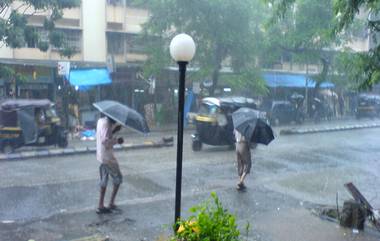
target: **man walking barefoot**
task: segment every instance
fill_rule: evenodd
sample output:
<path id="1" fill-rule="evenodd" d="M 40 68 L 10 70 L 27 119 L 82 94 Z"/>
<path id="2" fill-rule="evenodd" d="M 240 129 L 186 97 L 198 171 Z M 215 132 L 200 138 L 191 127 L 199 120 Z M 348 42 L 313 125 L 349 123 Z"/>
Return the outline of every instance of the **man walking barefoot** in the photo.
<path id="1" fill-rule="evenodd" d="M 251 160 L 250 143 L 243 137 L 239 131 L 235 130 L 234 131 L 234 132 L 236 140 L 236 148 L 237 166 L 239 178 L 239 180 L 237 184 L 237 190 L 242 191 L 246 189 L 246 187 L 244 183 L 244 181 L 246 177 L 250 172 L 251 167 L 252 163 Z"/>
<path id="2" fill-rule="evenodd" d="M 97 159 L 100 163 L 99 169 L 100 179 L 100 195 L 98 207 L 99 208 L 95 211 L 99 214 L 110 213 L 112 209 L 116 209 L 115 200 L 117 194 L 121 183 L 122 183 L 122 174 L 120 170 L 118 162 L 114 155 L 113 148 L 114 144 L 123 144 L 123 138 L 114 138 L 113 134 L 120 130 L 121 126 L 116 124 L 116 121 L 106 116 L 102 116 L 97 123 L 96 135 L 97 155 Z M 111 176 L 113 183 L 113 189 L 108 207 L 104 207 L 104 199 L 108 182 L 109 175 Z"/>

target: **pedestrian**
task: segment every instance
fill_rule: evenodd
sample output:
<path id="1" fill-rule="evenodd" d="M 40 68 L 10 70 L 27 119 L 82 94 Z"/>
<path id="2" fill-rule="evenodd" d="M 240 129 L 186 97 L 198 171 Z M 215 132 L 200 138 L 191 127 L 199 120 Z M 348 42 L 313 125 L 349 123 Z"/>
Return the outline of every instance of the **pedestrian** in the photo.
<path id="1" fill-rule="evenodd" d="M 115 200 L 119 187 L 122 182 L 122 174 L 120 170 L 118 162 L 114 155 L 113 148 L 114 144 L 122 144 L 124 140 L 120 137 L 118 138 L 114 138 L 113 135 L 121 129 L 120 125 L 116 124 L 116 121 L 109 117 L 101 116 L 97 122 L 96 135 L 97 159 L 100 163 L 99 169 L 100 177 L 100 195 L 98 207 L 96 211 L 98 214 L 109 213 L 114 209 L 116 209 Z M 111 176 L 113 183 L 113 189 L 108 207 L 104 207 L 104 199 L 108 182 L 109 175 Z"/>
<path id="2" fill-rule="evenodd" d="M 236 142 L 236 149 L 237 165 L 239 180 L 236 187 L 239 191 L 245 190 L 246 188 L 244 181 L 246 177 L 250 172 L 251 166 L 252 164 L 251 159 L 250 144 L 240 132 L 235 129 L 234 131 Z"/>

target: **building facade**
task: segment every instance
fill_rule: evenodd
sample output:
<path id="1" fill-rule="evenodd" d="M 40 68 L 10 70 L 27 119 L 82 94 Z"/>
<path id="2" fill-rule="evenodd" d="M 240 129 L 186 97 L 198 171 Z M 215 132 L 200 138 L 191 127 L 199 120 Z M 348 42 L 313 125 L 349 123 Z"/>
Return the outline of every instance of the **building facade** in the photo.
<path id="1" fill-rule="evenodd" d="M 62 61 L 69 61 L 72 68 L 83 68 L 106 67 L 112 72 L 112 85 L 94 89 L 85 94 L 77 93 L 77 103 L 88 103 L 83 108 L 90 108 L 90 104 L 96 100 L 109 98 L 116 99 L 131 106 L 141 112 L 144 111 L 145 102 L 155 102 L 170 95 L 173 100 L 176 87 L 171 85 L 170 79 L 174 77 L 170 72 L 166 80 L 160 80 L 154 84 L 157 90 L 153 96 L 149 88 L 153 85 L 148 80 L 144 80 L 139 74 L 141 65 L 147 58 L 143 51 L 143 47 L 139 38 L 143 25 L 149 18 L 149 12 L 144 9 L 138 9 L 128 4 L 127 0 L 81 0 L 81 5 L 77 8 L 64 10 L 63 18 L 57 21 L 56 28 L 65 34 L 69 47 L 74 48 L 76 52 L 69 58 L 60 56 L 59 49 L 50 46 L 46 52 L 39 51 L 35 43 L 26 43 L 23 48 L 12 49 L 5 46 L 0 46 L 0 63 L 12 66 L 18 72 L 26 76 L 25 80 L 11 87 L 8 80 L 0 79 L 0 98 L 9 96 L 10 92 L 16 97 L 25 98 L 48 98 L 64 105 L 62 98 L 62 92 L 68 89 L 62 89 L 63 79 L 57 75 L 57 62 Z M 321 72 L 321 65 L 317 63 L 311 63 L 307 66 L 303 64 L 292 63 L 292 61 L 284 56 L 276 63 L 266 68 L 263 72 L 285 73 L 311 75 Z M 34 10 L 21 7 L 17 2 L 11 7 L 28 15 L 28 24 L 37 28 L 42 37 L 47 36 L 42 24 L 47 13 L 34 13 Z M 365 35 L 353 39 L 349 46 L 356 51 L 368 51 L 371 39 Z"/>
<path id="2" fill-rule="evenodd" d="M 26 80 L 19 85 L 15 91 L 17 96 L 21 97 L 38 98 L 42 97 L 54 98 L 54 96 L 46 94 L 52 92 L 52 88 L 57 88 L 56 84 L 57 76 L 57 63 L 60 61 L 70 61 L 72 68 L 81 67 L 89 68 L 94 67 L 103 67 L 107 66 L 116 71 L 118 67 L 138 66 L 147 58 L 142 52 L 137 40 L 137 36 L 141 29 L 141 24 L 147 20 L 148 16 L 148 12 L 144 10 L 132 8 L 127 6 L 124 1 L 108 0 L 82 0 L 79 8 L 70 9 L 64 10 L 63 18 L 56 22 L 56 29 L 64 33 L 67 40 L 68 46 L 75 49 L 75 54 L 69 58 L 64 57 L 59 54 L 59 49 L 50 46 L 46 52 L 39 50 L 35 43 L 26 43 L 25 47 L 13 49 L 9 48 L 4 45 L 0 46 L 0 63 L 9 65 L 15 67 L 16 71 L 25 74 Z M 42 38 L 47 34 L 43 27 L 45 13 L 34 13 L 34 10 L 20 7 L 20 3 L 16 2 L 12 7 L 28 16 L 28 24 L 37 28 Z M 7 94 L 5 83 L 8 80 L 0 80 L 0 94 L 4 96 Z M 120 76 L 118 81 L 125 81 Z M 128 78 L 135 76 L 129 75 Z M 37 92 L 40 92 L 39 97 Z"/>

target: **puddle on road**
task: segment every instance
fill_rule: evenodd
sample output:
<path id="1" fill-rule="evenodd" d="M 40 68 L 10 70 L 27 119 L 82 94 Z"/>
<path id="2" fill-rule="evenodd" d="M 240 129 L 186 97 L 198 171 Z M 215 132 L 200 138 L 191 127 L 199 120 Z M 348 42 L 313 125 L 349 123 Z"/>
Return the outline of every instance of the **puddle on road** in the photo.
<path id="1" fill-rule="evenodd" d="M 380 234 L 364 230 L 364 232 L 359 232 L 358 234 L 354 234 L 351 229 L 342 228 L 338 224 L 323 220 L 311 214 L 310 211 L 303 209 L 292 209 L 288 210 L 275 211 L 261 216 L 256 217 L 257 222 L 255 222 L 254 228 L 268 236 L 270 240 L 293 241 L 297 240 L 318 241 L 324 240 L 345 241 L 349 240 L 364 241 L 378 241 L 380 238 Z"/>
<path id="2" fill-rule="evenodd" d="M 152 195 L 155 195 L 163 192 L 170 191 L 170 189 L 164 186 L 158 184 L 150 179 L 146 178 L 142 176 L 132 175 L 128 175 L 123 177 L 127 180 L 124 181 L 130 186 L 139 191 L 148 193 Z"/>
<path id="3" fill-rule="evenodd" d="M 256 158 L 258 159 L 254 161 L 255 168 L 256 167 L 258 171 L 267 170 L 274 172 L 276 172 L 280 170 L 288 168 L 288 166 L 275 161 L 266 160 L 259 158 L 261 159 Z"/>
<path id="4" fill-rule="evenodd" d="M 284 193 L 286 193 L 300 199 L 322 204 L 335 204 L 336 194 L 339 191 L 339 201 L 343 201 L 342 198 L 346 199 L 350 197 L 343 185 L 348 182 L 352 182 L 360 188 L 361 192 L 365 195 L 368 200 L 375 200 L 377 193 L 372 191 L 376 189 L 376 183 L 378 183 L 378 177 L 364 170 L 347 168 L 330 168 L 328 169 L 324 168 L 312 172 L 289 175 L 283 179 L 279 178 L 278 181 L 269 183 L 266 186 L 270 189 Z M 379 204 L 375 201 L 373 203 L 375 206 Z"/>

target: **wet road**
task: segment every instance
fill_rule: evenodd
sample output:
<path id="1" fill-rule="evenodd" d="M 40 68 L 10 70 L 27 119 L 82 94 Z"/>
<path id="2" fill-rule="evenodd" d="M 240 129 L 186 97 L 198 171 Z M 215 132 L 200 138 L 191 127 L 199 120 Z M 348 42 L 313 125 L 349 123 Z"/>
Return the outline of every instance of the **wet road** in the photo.
<path id="1" fill-rule="evenodd" d="M 375 207 L 380 208 L 380 146 L 380 129 L 365 129 L 352 131 L 294 136 L 281 136 L 268 146 L 259 146 L 253 153 L 254 164 L 252 172 L 247 181 L 248 191 L 243 194 L 238 194 L 234 188 L 237 180 L 236 176 L 234 152 L 227 148 L 205 146 L 201 152 L 192 152 L 190 146 L 190 132 L 185 133 L 183 173 L 183 209 L 185 214 L 188 207 L 206 198 L 211 191 L 216 191 L 227 208 L 236 213 L 241 224 L 247 221 L 253 224 L 254 234 L 265 234 L 268 240 L 279 240 L 270 228 L 264 225 L 265 221 L 274 223 L 288 220 L 293 212 L 301 217 L 309 218 L 305 207 L 311 207 L 315 204 L 334 205 L 337 191 L 340 204 L 350 197 L 342 185 L 347 182 L 353 182 L 371 203 Z M 98 197 L 97 186 L 98 164 L 95 159 L 95 154 L 41 159 L 0 162 L 0 221 L 10 220 L 22 223 L 58 215 L 78 215 L 95 209 Z M 136 240 L 133 234 L 153 235 L 159 233 L 163 225 L 171 223 L 174 213 L 175 165 L 175 147 L 160 148 L 117 152 L 125 182 L 118 197 L 119 204 L 123 206 L 133 222 L 122 221 L 135 228 L 130 230 L 130 240 Z M 5 232 L 5 226 L 0 225 L 0 234 L 11 235 L 9 230 Z M 103 226 L 95 230 L 106 232 L 111 227 Z M 254 222 L 258 218 L 264 222 Z M 149 215 L 149 221 L 143 218 Z M 364 238 L 355 240 L 373 240 Z M 118 232 L 113 232 L 116 239 Z M 282 233 L 280 228 L 276 233 Z M 269 221 L 272 214 L 273 220 Z"/>

